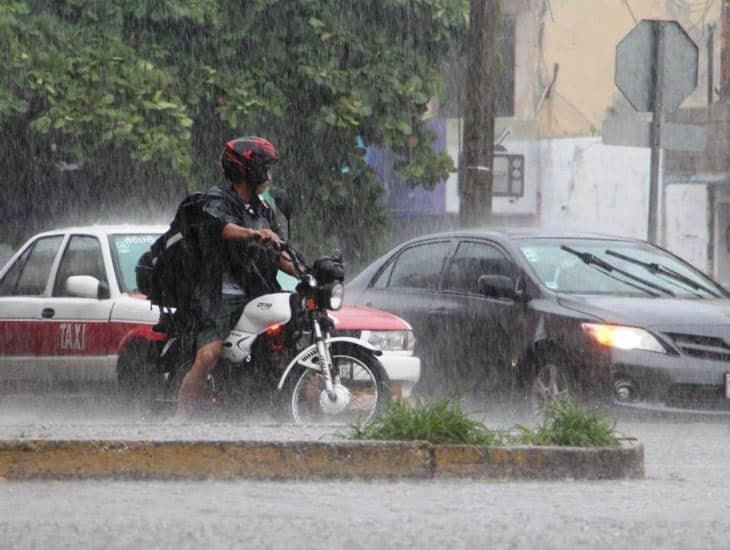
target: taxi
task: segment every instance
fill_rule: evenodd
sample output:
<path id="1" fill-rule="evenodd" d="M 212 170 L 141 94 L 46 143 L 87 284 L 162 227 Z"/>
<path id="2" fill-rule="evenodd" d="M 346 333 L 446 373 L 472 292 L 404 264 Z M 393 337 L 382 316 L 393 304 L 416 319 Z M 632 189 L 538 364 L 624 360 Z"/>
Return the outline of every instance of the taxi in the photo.
<path id="1" fill-rule="evenodd" d="M 122 390 L 135 391 L 146 376 L 140 369 L 148 369 L 156 342 L 165 341 L 165 335 L 152 330 L 159 319 L 159 311 L 136 288 L 135 267 L 138 259 L 167 227 L 162 225 L 96 225 L 62 229 L 41 233 L 28 240 L 0 270 L 0 383 L 6 386 L 52 386 L 66 384 L 113 384 Z M 380 358 L 391 379 L 394 395 L 408 396 L 420 376 L 420 360 L 413 354 L 414 338 L 410 325 L 395 315 L 371 308 L 345 305 L 335 316 L 335 332 L 358 336 L 383 349 L 384 354 Z"/>

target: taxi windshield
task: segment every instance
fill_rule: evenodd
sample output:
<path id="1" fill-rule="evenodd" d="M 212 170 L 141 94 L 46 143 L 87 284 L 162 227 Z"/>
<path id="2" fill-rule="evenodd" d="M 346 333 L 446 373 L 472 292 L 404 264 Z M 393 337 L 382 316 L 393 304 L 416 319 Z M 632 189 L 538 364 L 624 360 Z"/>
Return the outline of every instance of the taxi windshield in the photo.
<path id="1" fill-rule="evenodd" d="M 135 268 L 139 259 L 142 254 L 150 249 L 150 247 L 159 236 L 158 234 L 116 234 L 110 236 L 111 249 L 115 272 L 118 280 L 121 292 L 126 293 L 133 293 L 137 291 Z"/>
<path id="2" fill-rule="evenodd" d="M 716 283 L 686 262 L 659 248 L 643 242 L 590 239 L 526 239 L 519 242 L 519 248 L 542 283 L 550 289 L 560 293 L 577 294 L 594 294 L 640 296 L 673 296 L 685 298 L 705 298 L 728 297 L 727 292 Z"/>
<path id="3" fill-rule="evenodd" d="M 281 287 L 283 291 L 287 291 L 290 292 L 294 291 L 299 281 L 294 277 L 280 270 L 277 273 L 277 281 Z"/>

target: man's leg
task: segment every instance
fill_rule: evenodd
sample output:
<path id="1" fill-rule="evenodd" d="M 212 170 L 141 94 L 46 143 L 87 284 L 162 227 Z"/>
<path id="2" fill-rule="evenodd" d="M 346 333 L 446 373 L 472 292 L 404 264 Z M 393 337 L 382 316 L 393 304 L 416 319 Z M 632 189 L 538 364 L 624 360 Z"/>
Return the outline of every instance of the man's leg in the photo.
<path id="1" fill-rule="evenodd" d="M 188 420 L 193 416 L 196 407 L 200 401 L 203 395 L 208 375 L 212 372 L 216 365 L 222 349 L 223 340 L 215 340 L 200 347 L 197 352 L 195 359 L 191 368 L 184 378 L 180 390 L 179 394 L 177 411 L 175 417 L 176 420 Z"/>

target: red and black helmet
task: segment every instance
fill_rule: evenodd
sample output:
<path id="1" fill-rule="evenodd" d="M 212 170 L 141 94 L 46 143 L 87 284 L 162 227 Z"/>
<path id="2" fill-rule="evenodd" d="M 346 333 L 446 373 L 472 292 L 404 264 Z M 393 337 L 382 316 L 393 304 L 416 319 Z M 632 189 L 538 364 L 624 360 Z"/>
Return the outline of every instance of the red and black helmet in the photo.
<path id="1" fill-rule="evenodd" d="M 221 160 L 221 164 L 225 177 L 233 182 L 245 182 L 252 185 L 257 185 L 266 181 L 269 177 L 268 171 L 271 165 L 279 161 L 279 156 L 276 147 L 266 139 L 259 137 L 252 136 L 233 139 L 225 144 Z"/>

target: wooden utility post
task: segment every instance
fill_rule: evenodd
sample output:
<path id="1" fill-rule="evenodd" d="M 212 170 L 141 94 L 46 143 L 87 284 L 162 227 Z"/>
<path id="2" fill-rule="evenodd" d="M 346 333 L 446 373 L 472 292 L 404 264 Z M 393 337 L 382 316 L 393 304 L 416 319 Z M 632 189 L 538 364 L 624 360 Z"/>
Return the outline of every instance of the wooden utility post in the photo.
<path id="1" fill-rule="evenodd" d="M 496 83 L 496 34 L 499 0 L 470 0 L 470 18 L 467 42 L 467 75 L 464 114 L 463 141 L 464 183 L 461 199 L 460 214 L 462 225 L 470 227 L 489 224 L 492 213 L 492 198 L 494 130 Z"/>

